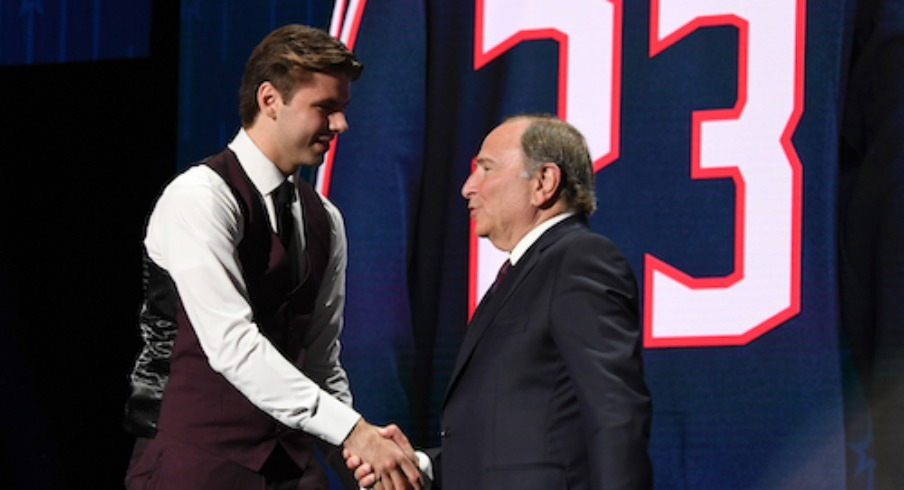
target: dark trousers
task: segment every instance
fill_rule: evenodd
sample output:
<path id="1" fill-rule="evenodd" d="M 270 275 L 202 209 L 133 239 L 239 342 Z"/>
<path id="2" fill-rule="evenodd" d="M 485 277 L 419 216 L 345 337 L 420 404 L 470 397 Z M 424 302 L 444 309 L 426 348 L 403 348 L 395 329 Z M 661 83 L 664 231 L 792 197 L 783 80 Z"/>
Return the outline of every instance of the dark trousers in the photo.
<path id="1" fill-rule="evenodd" d="M 326 475 L 314 460 L 303 471 L 292 461 L 279 445 L 259 472 L 247 468 L 193 446 L 159 433 L 154 439 L 137 438 L 125 479 L 126 490 L 330 490 Z"/>

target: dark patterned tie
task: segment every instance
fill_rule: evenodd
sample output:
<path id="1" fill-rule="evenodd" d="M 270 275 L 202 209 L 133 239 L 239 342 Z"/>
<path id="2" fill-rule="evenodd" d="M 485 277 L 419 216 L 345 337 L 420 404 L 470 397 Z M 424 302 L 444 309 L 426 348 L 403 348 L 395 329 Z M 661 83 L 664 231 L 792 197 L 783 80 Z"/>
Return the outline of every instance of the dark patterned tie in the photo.
<path id="1" fill-rule="evenodd" d="M 496 278 L 490 289 L 491 293 L 495 292 L 498 287 L 511 267 L 511 262 L 507 259 L 502 265 L 499 270 Z"/>

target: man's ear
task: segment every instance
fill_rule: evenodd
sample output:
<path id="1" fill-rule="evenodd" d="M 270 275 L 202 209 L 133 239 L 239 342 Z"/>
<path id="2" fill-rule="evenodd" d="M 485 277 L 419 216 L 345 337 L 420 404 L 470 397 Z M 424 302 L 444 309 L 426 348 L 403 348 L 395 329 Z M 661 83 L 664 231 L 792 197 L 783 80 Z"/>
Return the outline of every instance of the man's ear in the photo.
<path id="1" fill-rule="evenodd" d="M 276 119 L 278 105 L 281 101 L 281 96 L 272 83 L 268 81 L 264 81 L 257 89 L 257 101 L 260 114 L 267 118 L 272 119 Z"/>
<path id="2" fill-rule="evenodd" d="M 562 176 L 560 167 L 552 162 L 548 162 L 541 165 L 537 170 L 535 175 L 536 181 L 532 203 L 538 207 L 545 208 L 552 206 L 557 201 L 560 190 Z"/>

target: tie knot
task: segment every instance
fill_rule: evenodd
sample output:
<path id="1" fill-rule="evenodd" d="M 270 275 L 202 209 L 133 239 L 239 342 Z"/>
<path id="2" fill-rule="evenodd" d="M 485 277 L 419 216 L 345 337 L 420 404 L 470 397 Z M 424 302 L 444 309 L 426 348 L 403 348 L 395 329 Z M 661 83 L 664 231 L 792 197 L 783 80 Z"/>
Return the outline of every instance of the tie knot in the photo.
<path id="1" fill-rule="evenodd" d="M 296 196 L 293 183 L 287 179 L 274 191 L 274 203 L 277 208 L 287 206 L 295 200 Z"/>
<path id="2" fill-rule="evenodd" d="M 497 274 L 496 280 L 494 282 L 491 286 L 491 292 L 495 292 L 501 282 L 511 267 L 511 262 L 507 259 L 502 265 L 499 270 Z"/>
<path id="3" fill-rule="evenodd" d="M 509 270 L 511 266 L 511 262 L 507 259 L 501 266 L 499 271 L 498 274 L 500 278 L 504 277 L 505 275 Z"/>

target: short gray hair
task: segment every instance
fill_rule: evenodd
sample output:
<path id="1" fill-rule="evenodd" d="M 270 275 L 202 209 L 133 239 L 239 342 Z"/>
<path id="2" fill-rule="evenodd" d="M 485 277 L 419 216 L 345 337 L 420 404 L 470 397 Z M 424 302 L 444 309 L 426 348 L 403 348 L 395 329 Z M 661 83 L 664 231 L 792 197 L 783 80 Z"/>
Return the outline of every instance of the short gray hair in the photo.
<path id="1" fill-rule="evenodd" d="M 530 121 L 521 138 L 522 149 L 526 157 L 525 169 L 529 177 L 544 163 L 549 162 L 555 163 L 560 169 L 562 178 L 558 192 L 572 211 L 587 216 L 591 215 L 596 209 L 597 202 L 595 193 L 593 164 L 585 138 L 574 126 L 551 114 L 526 114 L 510 117 L 505 121 L 524 120 Z"/>

